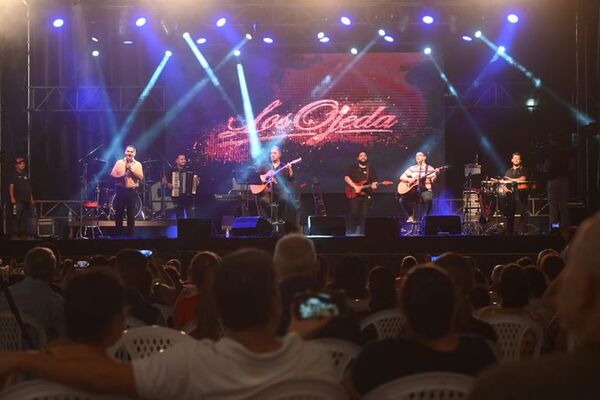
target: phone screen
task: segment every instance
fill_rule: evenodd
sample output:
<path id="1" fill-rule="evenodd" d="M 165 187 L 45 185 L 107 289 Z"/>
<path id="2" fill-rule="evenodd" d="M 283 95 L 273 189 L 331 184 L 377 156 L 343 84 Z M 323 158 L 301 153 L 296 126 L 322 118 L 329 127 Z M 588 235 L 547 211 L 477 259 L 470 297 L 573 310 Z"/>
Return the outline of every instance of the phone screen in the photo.
<path id="1" fill-rule="evenodd" d="M 152 250 L 139 250 L 140 253 L 147 257 L 149 257 L 153 254 Z"/>
<path id="2" fill-rule="evenodd" d="M 76 267 L 79 268 L 85 268 L 89 267 L 89 262 L 84 260 L 81 260 L 76 262 Z"/>
<path id="3" fill-rule="evenodd" d="M 306 319 L 330 316 L 336 316 L 340 314 L 340 309 L 335 300 L 330 293 L 320 293 L 304 295 L 299 298 L 296 311 L 298 318 L 302 319 Z"/>

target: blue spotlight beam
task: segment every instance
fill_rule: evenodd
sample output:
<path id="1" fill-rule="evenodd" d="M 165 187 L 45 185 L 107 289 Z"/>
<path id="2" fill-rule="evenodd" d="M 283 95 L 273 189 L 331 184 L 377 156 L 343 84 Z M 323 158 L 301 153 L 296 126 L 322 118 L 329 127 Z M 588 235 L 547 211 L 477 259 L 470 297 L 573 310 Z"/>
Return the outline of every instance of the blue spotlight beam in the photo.
<path id="1" fill-rule="evenodd" d="M 262 161 L 260 158 L 262 150 L 259 137 L 256 129 L 255 120 L 249 93 L 243 67 L 239 62 L 236 66 L 243 103 L 244 114 L 249 137 L 251 157 L 258 166 Z"/>

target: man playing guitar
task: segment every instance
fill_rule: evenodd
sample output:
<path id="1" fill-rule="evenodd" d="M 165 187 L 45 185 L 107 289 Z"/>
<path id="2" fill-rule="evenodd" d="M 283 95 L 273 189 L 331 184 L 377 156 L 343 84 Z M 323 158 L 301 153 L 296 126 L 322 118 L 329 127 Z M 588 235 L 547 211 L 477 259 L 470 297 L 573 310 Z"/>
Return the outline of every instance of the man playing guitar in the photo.
<path id="1" fill-rule="evenodd" d="M 281 162 L 281 149 L 277 146 L 273 146 L 270 151 L 270 156 L 271 164 L 263 167 L 259 170 L 261 180 L 264 188 L 261 192 L 257 194 L 258 209 L 260 215 L 267 219 L 271 219 L 271 204 L 274 203 L 278 204 L 278 211 L 277 219 L 289 220 L 293 220 L 293 209 L 289 205 L 290 196 L 292 193 L 292 189 L 291 185 L 294 180 L 294 173 L 291 162 L 287 164 Z M 275 171 L 284 166 L 286 167 L 275 175 Z M 252 192 L 256 194 L 256 190 L 253 188 Z"/>
<path id="2" fill-rule="evenodd" d="M 432 166 L 426 163 L 426 155 L 422 152 L 417 152 L 415 158 L 417 163 L 409 168 L 400 176 L 399 193 L 402 195 L 399 202 L 403 220 L 406 219 L 408 223 L 413 223 L 415 219 L 429 214 L 431 210 L 433 197 L 432 190 L 432 184 L 435 182 L 437 170 Z M 421 204 L 425 207 L 421 211 L 421 215 L 415 215 L 416 204 Z M 401 186 L 406 187 L 408 191 L 402 194 Z"/>
<path id="3" fill-rule="evenodd" d="M 349 168 L 348 172 L 344 178 L 346 184 L 357 194 L 362 194 L 349 199 L 350 209 L 348 219 L 348 234 L 364 234 L 364 220 L 367 214 L 370 203 L 370 190 L 378 188 L 376 172 L 367 164 L 368 157 L 366 151 L 361 151 L 358 155 L 358 164 L 354 164 Z M 368 189 L 363 187 L 368 185 Z"/>

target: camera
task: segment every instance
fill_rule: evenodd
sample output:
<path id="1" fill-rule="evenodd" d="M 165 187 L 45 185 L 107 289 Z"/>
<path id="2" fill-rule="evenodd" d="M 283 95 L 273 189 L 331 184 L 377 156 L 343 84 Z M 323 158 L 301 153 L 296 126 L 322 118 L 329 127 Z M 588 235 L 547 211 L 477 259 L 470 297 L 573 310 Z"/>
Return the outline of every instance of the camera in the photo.
<path id="1" fill-rule="evenodd" d="M 345 302 L 343 296 L 340 294 L 332 292 L 309 292 L 297 296 L 295 300 L 295 313 L 298 319 L 307 319 L 341 315 L 345 310 Z"/>

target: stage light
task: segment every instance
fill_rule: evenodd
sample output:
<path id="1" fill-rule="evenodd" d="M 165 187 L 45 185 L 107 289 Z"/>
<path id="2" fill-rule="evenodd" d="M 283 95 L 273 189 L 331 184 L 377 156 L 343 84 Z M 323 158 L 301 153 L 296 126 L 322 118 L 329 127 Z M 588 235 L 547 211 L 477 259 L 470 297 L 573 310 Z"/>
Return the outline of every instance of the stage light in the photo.
<path id="1" fill-rule="evenodd" d="M 340 21 L 343 25 L 348 26 L 349 26 L 353 23 L 352 22 L 350 18 L 346 16 L 342 16 L 340 19 Z"/>
<path id="2" fill-rule="evenodd" d="M 91 37 L 91 40 L 97 43 L 98 41 L 99 43 L 99 39 L 95 37 Z"/>
<path id="3" fill-rule="evenodd" d="M 128 45 L 134 44 L 133 43 L 133 41 L 129 40 L 125 40 L 124 39 L 123 44 Z"/>
<path id="4" fill-rule="evenodd" d="M 384 40 L 387 42 L 391 43 L 394 42 L 394 38 L 392 36 L 386 35 L 385 37 L 384 35 Z"/>
<path id="5" fill-rule="evenodd" d="M 530 109 L 531 109 L 535 108 L 538 104 L 536 99 L 534 98 L 530 98 L 526 100 L 526 106 Z"/>
<path id="6" fill-rule="evenodd" d="M 98 57 L 100 54 L 101 53 L 97 50 L 93 50 L 92 52 L 92 56 L 94 57 Z"/>
<path id="7" fill-rule="evenodd" d="M 241 51 L 237 49 L 233 51 L 233 55 L 236 57 L 239 57 L 241 55 Z"/>
<path id="8" fill-rule="evenodd" d="M 324 38 L 325 37 L 325 33 L 324 32 L 320 32 L 317 34 L 317 38 L 320 39 Z"/>
<path id="9" fill-rule="evenodd" d="M 173 54 L 170 50 L 166 50 L 165 52 L 165 56 L 167 57 L 171 57 Z"/>
<path id="10" fill-rule="evenodd" d="M 223 27 L 226 23 L 227 21 L 225 17 L 220 17 L 216 22 L 216 26 L 220 28 L 221 27 Z"/>
<path id="11" fill-rule="evenodd" d="M 246 33 L 245 36 L 246 39 L 248 40 L 252 40 L 253 37 L 252 36 L 250 33 Z"/>
<path id="12" fill-rule="evenodd" d="M 430 55 L 432 53 L 432 49 L 430 47 L 426 47 L 423 49 L 423 53 L 426 55 Z"/>
<path id="13" fill-rule="evenodd" d="M 205 44 L 207 41 L 208 40 L 204 37 L 199 37 L 201 38 L 197 39 L 196 43 L 199 44 Z"/>
<path id="14" fill-rule="evenodd" d="M 322 38 L 318 40 L 322 43 L 328 43 L 330 42 L 330 38 L 326 36 L 325 36 Z"/>
<path id="15" fill-rule="evenodd" d="M 135 25 L 138 27 L 141 27 L 145 25 L 147 23 L 147 19 L 144 17 L 140 17 L 135 21 Z"/>
<path id="16" fill-rule="evenodd" d="M 534 80 L 534 84 L 536 88 L 540 88 L 542 84 L 541 78 L 540 80 L 539 78 Z"/>
<path id="17" fill-rule="evenodd" d="M 274 40 L 270 37 L 264 37 L 263 40 L 264 43 L 270 44 L 274 43 Z"/>
<path id="18" fill-rule="evenodd" d="M 472 37 L 471 37 L 467 35 L 463 35 L 462 38 L 462 40 L 469 42 L 471 42 L 473 40 Z"/>
<path id="19" fill-rule="evenodd" d="M 498 53 L 500 54 L 504 54 L 506 52 L 506 48 L 503 46 L 499 46 L 497 50 Z"/>
<path id="20" fill-rule="evenodd" d="M 64 20 L 60 18 L 56 18 L 52 23 L 53 27 L 58 28 L 60 28 L 64 26 Z"/>
<path id="21" fill-rule="evenodd" d="M 480 38 L 482 36 L 482 32 L 479 30 L 475 32 L 474 35 L 476 38 Z"/>
<path id="22" fill-rule="evenodd" d="M 350 49 L 350 53 L 354 55 L 357 55 L 358 54 L 358 50 L 357 49 L 353 47 L 353 48 Z"/>
<path id="23" fill-rule="evenodd" d="M 507 21 L 513 24 L 516 24 L 519 20 L 519 16 L 513 13 L 512 13 L 507 16 Z"/>
<path id="24" fill-rule="evenodd" d="M 386 34 L 385 30 L 383 29 L 379 29 L 378 31 L 378 35 L 381 37 L 385 36 Z"/>
<path id="25" fill-rule="evenodd" d="M 434 18 L 433 17 L 429 15 L 426 15 L 422 17 L 422 19 L 423 23 L 428 24 L 432 24 L 434 22 Z"/>

